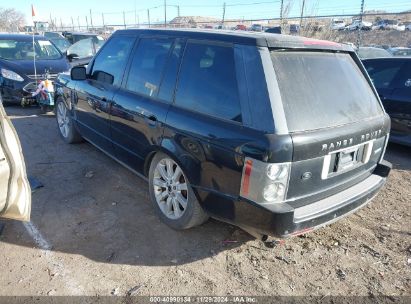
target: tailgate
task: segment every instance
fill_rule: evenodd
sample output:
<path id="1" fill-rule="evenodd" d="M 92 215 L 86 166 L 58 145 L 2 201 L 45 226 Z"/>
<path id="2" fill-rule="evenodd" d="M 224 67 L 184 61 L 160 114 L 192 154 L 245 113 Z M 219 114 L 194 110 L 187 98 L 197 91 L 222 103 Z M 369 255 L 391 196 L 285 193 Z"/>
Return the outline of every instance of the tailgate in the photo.
<path id="1" fill-rule="evenodd" d="M 301 132 L 292 134 L 294 149 L 287 199 L 291 206 L 298 207 L 318 200 L 337 193 L 350 187 L 370 176 L 383 155 L 390 126 L 388 114 L 379 118 L 343 126 L 307 132 Z"/>

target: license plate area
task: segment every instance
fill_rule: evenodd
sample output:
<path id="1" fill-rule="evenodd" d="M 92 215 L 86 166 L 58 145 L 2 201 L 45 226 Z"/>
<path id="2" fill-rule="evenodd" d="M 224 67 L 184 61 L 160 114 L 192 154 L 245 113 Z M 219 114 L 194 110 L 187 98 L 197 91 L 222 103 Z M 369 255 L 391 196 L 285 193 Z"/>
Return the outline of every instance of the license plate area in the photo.
<path id="1" fill-rule="evenodd" d="M 324 157 L 324 161 L 322 173 L 322 179 L 326 179 L 352 170 L 367 163 L 370 158 L 373 146 L 373 141 L 347 148 L 336 151 L 330 153 Z"/>

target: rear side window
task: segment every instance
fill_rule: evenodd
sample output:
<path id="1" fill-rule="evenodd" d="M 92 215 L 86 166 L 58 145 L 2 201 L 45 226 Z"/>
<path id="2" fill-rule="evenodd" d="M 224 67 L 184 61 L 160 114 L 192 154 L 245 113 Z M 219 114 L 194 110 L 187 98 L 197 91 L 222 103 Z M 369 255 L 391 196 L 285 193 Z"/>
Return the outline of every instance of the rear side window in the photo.
<path id="1" fill-rule="evenodd" d="M 393 82 L 403 65 L 402 60 L 371 60 L 369 61 L 365 61 L 364 64 L 369 75 L 374 85 L 377 89 L 392 88 L 394 84 Z"/>
<path id="2" fill-rule="evenodd" d="M 130 91 L 150 96 L 154 96 L 157 94 L 159 86 L 161 80 L 162 72 L 164 69 L 173 40 L 169 39 L 155 38 L 142 38 L 139 43 L 136 51 L 134 55 L 126 85 L 126 89 Z"/>
<path id="3" fill-rule="evenodd" d="M 118 36 L 111 39 L 106 43 L 101 51 L 95 59 L 92 69 L 91 78 L 98 81 L 105 82 L 110 81 L 112 84 L 117 86 L 120 85 L 126 64 L 134 42 L 134 38 Z"/>
<path id="4" fill-rule="evenodd" d="M 375 117 L 383 114 L 382 109 L 371 87 L 355 62 L 349 54 L 343 53 L 272 51 L 271 55 L 282 99 L 288 127 L 290 132 L 304 131 L 344 125 Z"/>
<path id="5" fill-rule="evenodd" d="M 241 122 L 241 110 L 239 100 L 234 58 L 234 51 L 232 47 L 226 46 L 195 43 L 188 43 L 186 47 L 180 71 L 177 91 L 175 99 L 176 105 L 198 112 L 233 121 Z"/>

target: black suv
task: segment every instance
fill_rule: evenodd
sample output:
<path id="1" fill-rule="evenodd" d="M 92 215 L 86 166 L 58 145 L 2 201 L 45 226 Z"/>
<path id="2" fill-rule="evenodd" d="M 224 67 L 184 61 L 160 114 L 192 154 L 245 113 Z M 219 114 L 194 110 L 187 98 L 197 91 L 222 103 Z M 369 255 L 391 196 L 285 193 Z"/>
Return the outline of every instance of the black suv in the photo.
<path id="1" fill-rule="evenodd" d="M 379 58 L 363 60 L 363 63 L 371 78 L 379 94 L 385 109 L 391 118 L 392 124 L 390 141 L 401 144 L 411 146 L 411 57 L 389 57 L 387 58 Z"/>
<path id="2" fill-rule="evenodd" d="M 162 220 L 174 229 L 184 229 L 203 223 L 210 216 L 232 223 L 259 237 L 269 235 L 284 237 L 300 234 L 334 221 L 366 204 L 384 184 L 390 168 L 383 160 L 390 122 L 367 75 L 358 58 L 351 48 L 337 43 L 264 33 L 180 30 L 123 30 L 115 33 L 99 51 L 87 67 L 72 68 L 71 75 L 60 75 L 56 83 L 56 115 L 60 132 L 65 141 L 71 143 L 86 139 L 130 169 L 148 179 L 151 199 Z"/>

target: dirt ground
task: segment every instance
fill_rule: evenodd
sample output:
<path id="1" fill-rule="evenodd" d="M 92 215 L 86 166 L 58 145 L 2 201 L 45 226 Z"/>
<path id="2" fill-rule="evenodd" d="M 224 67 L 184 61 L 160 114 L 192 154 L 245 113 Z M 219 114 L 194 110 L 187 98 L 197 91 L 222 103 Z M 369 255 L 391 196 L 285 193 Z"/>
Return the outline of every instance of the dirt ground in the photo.
<path id="1" fill-rule="evenodd" d="M 149 200 L 147 183 L 89 144 L 67 145 L 59 138 L 54 115 L 38 115 L 39 110 L 35 108 L 25 109 L 11 107 L 5 109 L 11 117 L 20 137 L 29 174 L 45 184 L 33 194 L 32 222 L 26 223 L 7 221 L 0 239 L 0 295 L 126 295 L 248 295 L 364 295 L 411 295 L 411 154 L 409 148 L 390 144 L 385 157 L 395 165 L 388 183 L 371 204 L 354 214 L 336 223 L 306 235 L 287 240 L 273 248 L 268 248 L 241 230 L 229 225 L 212 220 L 200 227 L 182 232 L 173 231 L 158 220 Z"/>

